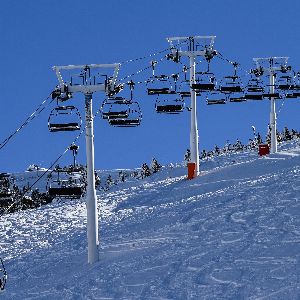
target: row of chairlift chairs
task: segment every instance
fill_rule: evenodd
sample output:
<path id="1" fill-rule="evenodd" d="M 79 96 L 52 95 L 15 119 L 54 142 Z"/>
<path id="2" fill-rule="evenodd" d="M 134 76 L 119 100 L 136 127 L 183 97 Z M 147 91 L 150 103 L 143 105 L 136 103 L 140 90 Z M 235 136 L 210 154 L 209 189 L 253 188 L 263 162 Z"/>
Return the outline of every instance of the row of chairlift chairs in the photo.
<path id="1" fill-rule="evenodd" d="M 273 98 L 278 99 L 284 98 L 289 99 L 300 97 L 300 84 L 295 83 L 295 76 L 287 73 L 286 69 L 283 69 L 282 73 L 278 78 L 274 87 L 275 92 L 271 94 L 269 91 L 270 86 L 264 84 L 260 74 L 253 72 L 246 86 L 243 85 L 242 78 L 237 75 L 237 64 L 234 65 L 235 70 L 233 75 L 225 76 L 218 85 L 214 74 L 210 72 L 197 72 L 194 84 L 190 85 L 190 81 L 185 78 L 179 83 L 177 74 L 169 76 L 165 75 L 153 75 L 148 81 L 147 87 L 148 95 L 157 95 L 155 106 L 157 113 L 177 114 L 183 111 L 185 107 L 184 98 L 191 96 L 190 89 L 195 90 L 197 95 L 206 94 L 207 105 L 222 104 L 226 104 L 227 101 L 234 102 L 241 102 L 249 100 L 260 100 Z"/>
<path id="2" fill-rule="evenodd" d="M 115 96 L 113 92 L 108 92 L 107 97 L 102 104 L 101 108 L 102 118 L 108 121 L 109 125 L 117 127 L 135 127 L 141 124 L 142 113 L 139 104 L 133 100 L 133 94 L 134 82 L 129 83 L 131 94 L 128 99 Z M 80 198 L 84 192 L 85 187 L 82 178 L 82 170 L 76 170 L 76 168 L 62 169 L 64 168 L 59 168 L 53 171 L 48 180 L 47 187 L 49 195 L 58 198 L 62 198 L 66 199 L 71 198 Z M 82 119 L 78 108 L 72 105 L 60 105 L 60 103 L 70 99 L 72 95 L 66 91 L 65 93 L 59 93 L 53 92 L 52 98 L 57 100 L 57 105 L 50 113 L 48 120 L 48 128 L 50 132 L 69 132 L 81 130 L 82 124 Z"/>

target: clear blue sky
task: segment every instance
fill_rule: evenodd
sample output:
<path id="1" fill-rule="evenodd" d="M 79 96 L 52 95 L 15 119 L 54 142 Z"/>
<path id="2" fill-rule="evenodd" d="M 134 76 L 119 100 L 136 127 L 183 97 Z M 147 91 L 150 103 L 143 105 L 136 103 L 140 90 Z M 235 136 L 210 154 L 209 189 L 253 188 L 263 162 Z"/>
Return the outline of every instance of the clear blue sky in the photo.
<path id="1" fill-rule="evenodd" d="M 58 83 L 51 66 L 56 65 L 101 63 L 113 63 L 150 54 L 168 47 L 165 37 L 171 36 L 216 35 L 215 48 L 226 57 L 240 63 L 244 70 L 252 68 L 252 57 L 279 56 L 289 56 L 291 66 L 300 71 L 300 44 L 297 39 L 300 35 L 299 23 L 300 5 L 299 1 L 261 1 L 257 0 L 247 1 L 234 0 L 220 1 L 137 1 L 82 1 L 34 0 L 21 1 L 12 0 L 0 2 L 0 32 L 1 40 L 0 65 L 1 105 L 0 116 L 1 120 L 0 139 L 2 141 L 23 122 L 48 95 Z M 95 164 L 97 169 L 123 168 L 138 167 L 144 162 L 149 162 L 153 156 L 163 163 L 182 161 L 185 150 L 189 147 L 189 112 L 173 116 L 157 115 L 154 110 L 154 99 L 146 95 L 145 87 L 138 85 L 135 95 L 143 110 L 143 124 L 137 128 L 113 128 L 98 117 L 95 120 Z M 233 104 L 207 107 L 204 99 L 198 98 L 199 149 L 210 149 L 216 144 L 222 147 L 227 139 L 234 141 L 238 138 L 245 142 L 252 136 L 251 125 L 255 126 L 265 136 L 269 117 L 269 102 Z M 77 133 L 49 133 L 47 127 L 48 116 L 53 105 L 43 112 L 18 134 L 0 151 L 1 171 L 23 171 L 29 164 L 34 163 L 46 167 L 59 156 L 72 141 Z M 286 126 L 299 130 L 298 117 L 300 106 L 299 100 L 291 100 L 284 105 L 278 118 L 279 130 Z M 131 64 L 123 64 L 120 77 L 149 65 L 150 58 Z M 217 59 L 212 62 L 212 70 L 221 71 L 226 74 L 232 71 L 229 65 Z M 84 115 L 83 97 L 78 95 L 69 103 L 76 105 Z M 79 143 L 80 148 L 79 161 L 85 164 L 85 142 L 83 136 Z M 98 109 L 104 98 L 104 94 L 94 94 L 94 111 Z M 71 163 L 71 155 L 65 155 L 60 164 Z M 170 63 L 167 68 L 170 74 L 179 67 Z M 131 78 L 139 81 L 139 76 Z"/>

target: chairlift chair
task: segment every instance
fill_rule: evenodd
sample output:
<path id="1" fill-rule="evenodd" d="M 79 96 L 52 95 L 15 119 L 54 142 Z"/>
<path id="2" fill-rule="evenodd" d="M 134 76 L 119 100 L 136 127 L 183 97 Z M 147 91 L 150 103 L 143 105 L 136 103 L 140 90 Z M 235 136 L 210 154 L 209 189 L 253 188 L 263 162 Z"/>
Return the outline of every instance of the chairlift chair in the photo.
<path id="1" fill-rule="evenodd" d="M 73 131 L 80 130 L 82 122 L 81 116 L 78 109 L 74 106 L 59 106 L 57 107 L 56 107 L 52 110 L 48 119 L 48 127 L 50 132 L 69 131 Z"/>
<path id="2" fill-rule="evenodd" d="M 57 173 L 57 178 L 54 180 L 52 180 L 52 176 L 49 180 L 47 186 L 48 184 L 48 194 L 56 198 L 71 199 L 78 199 L 83 195 L 84 191 L 84 184 L 81 180 L 80 182 L 80 177 L 74 175 L 78 174 L 73 172 L 69 170 L 68 170 L 61 169 L 54 172 Z"/>
<path id="3" fill-rule="evenodd" d="M 82 186 L 76 186 L 68 185 L 68 181 L 65 181 L 61 180 L 56 182 L 57 184 L 57 186 L 53 186 L 49 187 L 48 191 L 49 195 L 54 197 L 61 198 L 78 199 L 82 196 L 83 192 L 83 190 Z"/>
<path id="4" fill-rule="evenodd" d="M 183 98 L 184 97 L 176 97 L 176 94 L 174 97 L 174 95 L 166 97 L 165 95 L 162 95 L 158 96 L 155 104 L 155 108 L 157 113 L 174 114 L 178 114 L 182 112 L 183 112 L 185 105 Z"/>
<path id="5" fill-rule="evenodd" d="M 256 78 L 251 78 L 253 79 L 250 79 L 247 86 L 246 85 L 245 98 L 247 100 L 263 100 L 264 87 L 260 79 Z"/>
<path id="6" fill-rule="evenodd" d="M 239 93 L 243 91 L 243 89 L 241 83 L 240 77 L 236 75 L 232 75 L 234 76 L 225 76 L 220 84 L 220 91 L 224 93 Z"/>
<path id="7" fill-rule="evenodd" d="M 216 83 L 216 79 L 214 74 L 209 72 L 197 72 L 196 75 L 195 83 L 193 85 L 192 83 L 192 88 L 197 91 L 203 92 L 207 91 L 211 91 L 215 89 Z"/>
<path id="8" fill-rule="evenodd" d="M 220 92 L 216 91 L 214 92 L 208 93 L 206 99 L 207 105 L 213 105 L 222 104 L 226 104 L 226 98 Z"/>
<path id="9" fill-rule="evenodd" d="M 153 76 L 152 76 L 148 79 L 146 84 L 147 86 L 148 95 L 170 94 L 174 94 L 177 92 L 171 89 L 171 82 L 169 76 L 165 75 L 155 75 Z"/>
<path id="10" fill-rule="evenodd" d="M 181 97 L 185 98 L 187 97 L 191 97 L 191 91 L 190 80 L 186 79 L 182 80 L 179 84 L 178 93 Z M 196 95 L 199 96 L 200 94 L 200 92 L 197 92 Z"/>
<path id="11" fill-rule="evenodd" d="M 281 97 L 279 93 L 275 92 L 276 93 L 265 93 L 263 94 L 263 98 L 267 98 L 271 99 L 272 98 L 277 99 L 281 99 Z"/>
<path id="12" fill-rule="evenodd" d="M 102 117 L 104 119 L 106 119 L 111 118 L 109 119 L 118 118 L 127 118 L 129 113 L 129 107 L 132 102 L 121 97 L 116 97 L 114 98 L 109 98 L 105 100 L 101 107 Z"/>
<path id="13" fill-rule="evenodd" d="M 294 89 L 294 81 L 292 76 L 284 74 L 284 75 L 279 76 L 276 83 L 276 89 L 283 91 L 288 91 Z"/>
<path id="14" fill-rule="evenodd" d="M 10 174 L 5 173 L 1 173 L 0 176 L 0 206 L 5 206 L 13 202 L 13 193 L 11 189 L 11 181 Z"/>
<path id="15" fill-rule="evenodd" d="M 236 95 L 232 95 L 229 97 L 229 101 L 232 102 L 243 102 L 247 100 L 243 94 L 239 95 L 241 96 Z"/>
<path id="16" fill-rule="evenodd" d="M 108 119 L 109 125 L 116 127 L 135 127 L 140 125 L 142 117 L 142 113 L 139 104 L 136 102 L 132 102 L 128 104 L 129 108 L 128 109 L 128 114 L 123 116 L 114 116 L 112 117 L 108 116 Z"/>

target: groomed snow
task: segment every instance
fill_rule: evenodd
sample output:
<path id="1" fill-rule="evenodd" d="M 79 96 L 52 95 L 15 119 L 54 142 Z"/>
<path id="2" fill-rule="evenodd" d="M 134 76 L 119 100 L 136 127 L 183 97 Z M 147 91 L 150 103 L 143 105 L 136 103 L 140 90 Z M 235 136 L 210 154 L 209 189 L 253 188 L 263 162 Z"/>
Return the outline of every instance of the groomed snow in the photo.
<path id="1" fill-rule="evenodd" d="M 4 260 L 8 274 L 7 286 L 0 295 L 1 299 L 190 299 L 300 299 L 300 149 L 296 141 L 281 147 L 280 153 L 260 158 L 253 152 L 223 156 L 201 163 L 202 174 L 197 179 L 189 181 L 185 178 L 186 171 L 185 167 L 164 168 L 161 172 L 142 180 L 130 180 L 113 187 L 110 191 L 98 193 L 100 213 L 100 262 L 93 265 L 87 265 L 86 216 L 84 200 L 55 202 L 37 209 L 23 211 L 1 217 L 0 226 L 0 255 Z"/>

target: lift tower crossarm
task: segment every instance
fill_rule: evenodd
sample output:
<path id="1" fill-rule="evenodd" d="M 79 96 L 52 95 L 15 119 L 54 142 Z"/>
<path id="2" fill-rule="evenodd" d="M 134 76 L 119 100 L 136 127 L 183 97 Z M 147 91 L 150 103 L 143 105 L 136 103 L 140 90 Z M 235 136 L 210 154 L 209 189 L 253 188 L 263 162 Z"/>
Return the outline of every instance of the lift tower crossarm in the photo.
<path id="1" fill-rule="evenodd" d="M 200 56 L 204 56 L 206 52 L 207 49 L 212 49 L 213 47 L 216 36 L 194 36 L 192 37 L 171 37 L 167 38 L 168 43 L 169 42 L 171 50 L 174 55 L 178 50 L 178 54 L 182 56 L 189 56 L 187 57 L 195 56 L 193 57 Z M 187 51 L 181 49 L 180 45 L 184 46 L 186 41 L 188 43 L 191 41 L 196 41 L 198 40 L 210 40 L 209 45 L 206 45 L 207 47 L 208 48 L 198 49 L 197 45 L 196 47 Z M 178 43 L 176 44 L 173 42 L 177 41 Z"/>
<path id="2" fill-rule="evenodd" d="M 75 70 L 77 69 L 82 70 L 86 68 L 92 69 L 95 68 L 105 68 L 109 69 L 110 68 L 114 69 L 113 75 L 111 79 L 110 80 L 109 84 L 113 85 L 117 82 L 116 81 L 121 64 L 119 63 L 116 63 L 112 64 L 100 64 L 78 65 L 55 66 L 51 67 L 56 73 L 59 83 L 61 89 L 63 90 L 66 85 L 68 86 L 68 91 L 71 93 L 77 92 L 88 93 L 93 93 L 99 91 L 105 91 L 107 85 L 103 84 L 75 85 L 74 86 L 66 84 L 63 79 L 61 74 L 61 70 Z"/>

